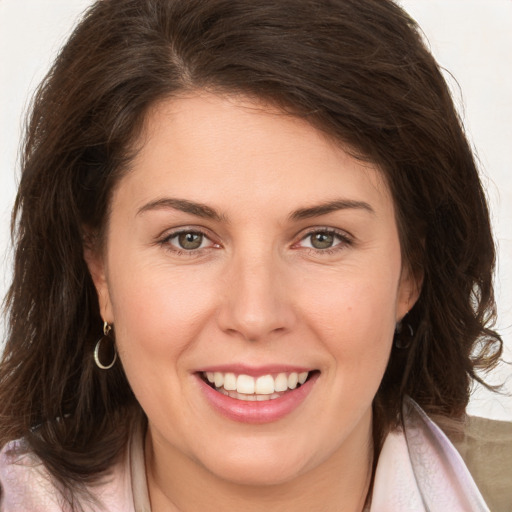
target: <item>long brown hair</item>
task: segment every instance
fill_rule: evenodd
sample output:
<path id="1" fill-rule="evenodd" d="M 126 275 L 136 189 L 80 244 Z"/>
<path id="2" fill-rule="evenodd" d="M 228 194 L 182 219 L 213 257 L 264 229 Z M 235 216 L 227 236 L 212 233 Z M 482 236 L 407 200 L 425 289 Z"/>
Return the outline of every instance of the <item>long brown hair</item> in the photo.
<path id="1" fill-rule="evenodd" d="M 495 313 L 492 280 L 495 256 L 486 201 L 472 154 L 440 70 L 422 42 L 415 22 L 390 0 L 102 0 L 91 6 L 67 42 L 34 98 L 24 146 L 21 179 L 13 215 L 15 250 L 14 280 L 8 294 L 9 333 L 0 368 L 0 444 L 22 436 L 50 470 L 67 487 L 93 480 L 111 465 L 126 443 L 128 418 L 139 410 L 120 363 L 107 373 L 97 369 L 91 356 L 102 326 L 95 289 L 83 258 L 84 243 L 101 243 L 113 188 L 127 170 L 146 112 L 155 102 L 193 88 L 235 93 L 260 98 L 306 120 L 351 150 L 358 157 L 379 165 L 394 197 L 404 262 L 424 279 L 420 298 L 405 320 L 415 334 L 409 348 L 393 349 L 386 374 L 375 399 L 376 421 L 384 432 L 399 420 L 401 399 L 407 393 L 428 412 L 456 419 L 464 413 L 472 379 L 480 380 L 475 370 L 493 367 L 500 357 L 503 342 L 491 328 Z"/>

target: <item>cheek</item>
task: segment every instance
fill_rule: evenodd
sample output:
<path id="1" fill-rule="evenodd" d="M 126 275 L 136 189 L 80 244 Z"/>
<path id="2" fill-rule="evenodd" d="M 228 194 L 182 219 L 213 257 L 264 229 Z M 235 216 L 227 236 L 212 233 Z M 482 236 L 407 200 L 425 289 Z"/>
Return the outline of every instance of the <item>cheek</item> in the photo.
<path id="1" fill-rule="evenodd" d="M 383 336 L 389 339 L 389 334 L 393 332 L 395 324 L 397 285 L 398 279 L 386 278 L 374 279 L 370 276 L 366 275 L 349 278 L 345 275 L 343 279 L 337 280 L 334 275 L 328 291 L 323 290 L 310 294 L 308 311 L 311 322 L 317 329 L 329 334 L 334 337 L 342 337 L 346 346 L 366 344 L 379 343 Z"/>
<path id="2" fill-rule="evenodd" d="M 190 272 L 185 276 L 165 268 L 158 268 L 141 265 L 133 265 L 128 273 L 121 270 L 111 273 L 109 285 L 117 340 L 122 357 L 141 360 L 149 359 L 154 360 L 153 364 L 163 363 L 187 350 L 209 317 L 204 313 L 212 309 L 212 294 L 208 292 L 211 287 L 206 286 L 204 276 Z"/>
<path id="3" fill-rule="evenodd" d="M 344 280 L 335 285 L 335 279 L 328 293 L 318 293 L 313 296 L 307 315 L 309 327 L 313 329 L 315 338 L 321 340 L 323 347 L 331 356 L 331 364 L 326 370 L 335 382 L 334 386 L 340 394 L 340 400 L 347 401 L 351 400 L 364 402 L 371 401 L 380 383 L 389 358 L 395 325 L 395 315 L 398 274 L 394 276 L 376 278 L 375 276 L 348 279 L 346 275 Z M 361 400 L 366 393 L 368 400 Z"/>
<path id="4" fill-rule="evenodd" d="M 208 293 L 197 293 L 198 279 L 193 278 L 183 279 L 178 275 L 159 269 L 136 265 L 131 267 L 130 272 L 113 272 L 110 277 L 111 298 L 118 352 L 131 387 L 139 402 L 150 418 L 159 419 L 164 424 L 179 424 L 179 414 L 186 406 L 186 396 L 183 385 L 188 381 L 187 354 L 193 352 L 208 317 L 206 313 L 211 307 L 211 299 Z"/>

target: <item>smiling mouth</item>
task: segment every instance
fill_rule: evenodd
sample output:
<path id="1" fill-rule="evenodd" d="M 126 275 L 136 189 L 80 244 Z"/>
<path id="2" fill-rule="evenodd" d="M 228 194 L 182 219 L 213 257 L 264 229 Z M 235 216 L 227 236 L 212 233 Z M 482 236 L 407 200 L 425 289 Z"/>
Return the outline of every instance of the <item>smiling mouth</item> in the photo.
<path id="1" fill-rule="evenodd" d="M 238 400 L 247 401 L 265 401 L 277 399 L 290 392 L 301 387 L 304 384 L 314 375 L 318 373 L 318 370 L 301 372 L 283 372 L 275 374 L 268 374 L 257 377 L 244 374 L 238 374 L 227 372 L 202 372 L 199 374 L 203 381 L 213 389 L 222 394 Z"/>

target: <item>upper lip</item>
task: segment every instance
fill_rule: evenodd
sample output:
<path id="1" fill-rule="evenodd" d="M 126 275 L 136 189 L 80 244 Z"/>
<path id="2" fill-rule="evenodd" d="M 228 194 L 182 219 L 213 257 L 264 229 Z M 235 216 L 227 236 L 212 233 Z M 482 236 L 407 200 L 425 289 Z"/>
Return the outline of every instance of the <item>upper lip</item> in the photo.
<path id="1" fill-rule="evenodd" d="M 274 364 L 258 366 L 254 366 L 243 364 L 222 364 L 220 365 L 214 365 L 202 367 L 195 372 L 200 373 L 213 372 L 227 373 L 242 374 L 255 377 L 263 375 L 295 372 L 297 373 L 314 371 L 316 368 L 284 364 Z"/>

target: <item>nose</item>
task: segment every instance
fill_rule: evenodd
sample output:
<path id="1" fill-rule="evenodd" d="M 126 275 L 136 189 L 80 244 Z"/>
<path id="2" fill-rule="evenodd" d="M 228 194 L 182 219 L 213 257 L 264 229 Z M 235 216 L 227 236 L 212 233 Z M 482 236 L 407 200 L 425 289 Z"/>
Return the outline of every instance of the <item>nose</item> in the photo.
<path id="1" fill-rule="evenodd" d="M 262 341 L 290 331 L 293 327 L 296 321 L 292 298 L 292 291 L 287 284 L 286 270 L 278 259 L 269 255 L 257 255 L 253 254 L 246 257 L 241 255 L 232 261 L 224 277 L 224 283 L 218 320 L 219 326 L 222 330 L 232 336 L 249 341 Z"/>

